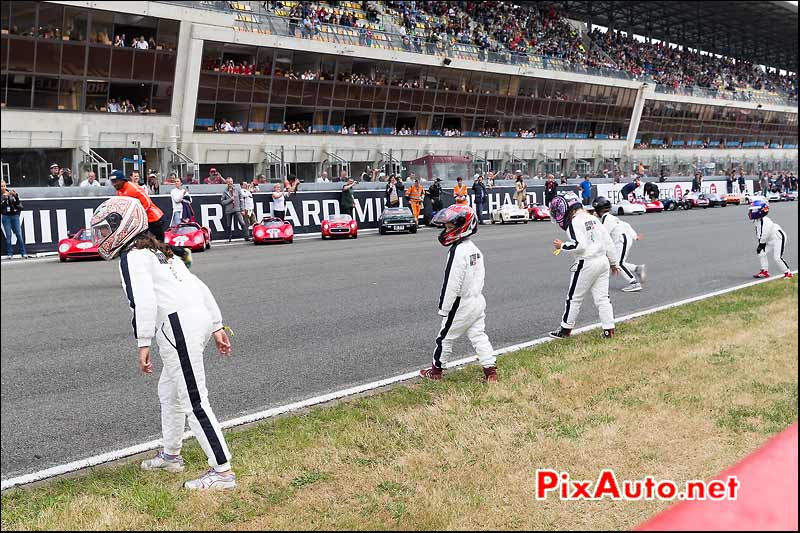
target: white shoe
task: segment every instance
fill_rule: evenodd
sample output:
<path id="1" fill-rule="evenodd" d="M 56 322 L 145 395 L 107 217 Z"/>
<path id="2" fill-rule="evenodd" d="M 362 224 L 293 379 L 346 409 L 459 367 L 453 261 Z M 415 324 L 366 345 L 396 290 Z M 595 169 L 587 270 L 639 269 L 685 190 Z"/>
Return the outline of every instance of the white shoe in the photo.
<path id="1" fill-rule="evenodd" d="M 638 283 L 630 283 L 628 286 L 622 289 L 623 292 L 638 292 L 642 290 L 642 286 Z"/>
<path id="2" fill-rule="evenodd" d="M 175 473 L 183 472 L 184 468 L 184 459 L 179 455 L 173 459 L 167 458 L 162 450 L 154 458 L 145 460 L 140 465 L 141 469 L 148 471 L 164 470 Z"/>
<path id="3" fill-rule="evenodd" d="M 646 266 L 647 265 L 643 264 L 641 265 L 637 265 L 635 268 L 635 273 L 637 274 L 639 281 L 640 284 L 644 284 L 646 281 L 647 276 L 646 273 Z"/>
<path id="4" fill-rule="evenodd" d="M 223 490 L 234 489 L 236 486 L 236 475 L 231 471 L 223 473 L 218 473 L 212 468 L 207 471 L 203 476 L 197 479 L 186 481 L 184 487 L 190 490 Z"/>

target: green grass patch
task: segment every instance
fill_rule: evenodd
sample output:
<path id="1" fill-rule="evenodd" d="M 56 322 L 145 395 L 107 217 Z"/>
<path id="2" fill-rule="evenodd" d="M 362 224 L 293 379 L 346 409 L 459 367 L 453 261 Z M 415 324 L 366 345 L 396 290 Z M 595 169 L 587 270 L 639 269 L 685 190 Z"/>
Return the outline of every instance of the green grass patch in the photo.
<path id="1" fill-rule="evenodd" d="M 595 332 L 505 355 L 499 361 L 500 383 L 484 386 L 478 367 L 449 372 L 441 383 L 413 382 L 383 392 L 271 420 L 227 434 L 239 483 L 237 490 L 222 494 L 192 494 L 181 489 L 183 480 L 202 474 L 207 462 L 196 442 L 185 446 L 186 474 L 144 473 L 131 463 L 93 470 L 78 478 L 55 481 L 36 488 L 10 491 L 2 495 L 2 529 L 472 529 L 622 529 L 634 527 L 669 502 L 594 502 L 591 506 L 532 500 L 533 474 L 536 468 L 566 469 L 574 479 L 593 479 L 601 468 L 614 468 L 620 478 L 637 478 L 650 474 L 669 479 L 708 478 L 731 465 L 797 419 L 797 282 L 775 281 L 620 324 L 615 339 L 606 342 Z M 763 328 L 761 316 L 785 327 Z"/>

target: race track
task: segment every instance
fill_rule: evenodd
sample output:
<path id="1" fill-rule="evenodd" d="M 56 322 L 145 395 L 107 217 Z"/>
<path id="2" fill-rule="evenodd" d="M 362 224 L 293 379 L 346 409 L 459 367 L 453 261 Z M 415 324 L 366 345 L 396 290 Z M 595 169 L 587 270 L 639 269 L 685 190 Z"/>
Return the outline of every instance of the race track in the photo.
<path id="1" fill-rule="evenodd" d="M 428 364 L 439 322 L 436 311 L 446 252 L 430 229 L 415 235 L 362 234 L 358 240 L 340 241 L 302 240 L 289 245 L 255 247 L 251 245 L 215 246 L 208 253 L 195 254 L 194 272 L 207 283 L 218 300 L 227 324 L 235 330 L 233 359 L 223 359 L 209 348 L 205 359 L 211 402 L 221 420 L 413 370 Z M 120 284 L 117 263 L 87 262 L 60 264 L 56 259 L 4 262 L 2 266 L 2 478 L 8 478 L 159 437 L 160 423 L 156 386 L 160 364 L 156 356 L 156 373 L 146 377 L 138 372 L 127 303 Z M 754 232 L 742 206 L 626 217 L 644 237 L 633 249 L 630 261 L 648 263 L 649 283 L 642 293 L 621 294 L 622 280 L 612 280 L 612 304 L 620 315 L 747 282 L 758 269 Z M 567 288 L 570 258 L 551 255 L 551 241 L 564 235 L 556 226 L 542 221 L 522 226 L 483 226 L 474 240 L 486 256 L 487 331 L 496 349 L 539 337 L 558 325 Z M 798 263 L 798 206 L 794 203 L 771 205 L 771 216 L 790 236 L 785 257 L 794 270 Z M 578 325 L 597 322 L 593 303 L 585 302 Z M 472 352 L 467 340 L 458 341 L 454 358 Z"/>

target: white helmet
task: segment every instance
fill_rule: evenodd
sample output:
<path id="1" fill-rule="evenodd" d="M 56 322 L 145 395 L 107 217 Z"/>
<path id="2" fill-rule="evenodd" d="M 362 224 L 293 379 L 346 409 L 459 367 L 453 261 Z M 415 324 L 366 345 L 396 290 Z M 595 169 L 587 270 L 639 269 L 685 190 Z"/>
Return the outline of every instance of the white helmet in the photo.
<path id="1" fill-rule="evenodd" d="M 148 228 L 147 215 L 140 202 L 134 198 L 122 196 L 118 196 L 109 199 L 102 203 L 95 211 L 91 220 L 91 225 L 93 244 L 97 246 L 99 255 L 105 260 L 109 260 L 115 257 L 123 247 Z"/>

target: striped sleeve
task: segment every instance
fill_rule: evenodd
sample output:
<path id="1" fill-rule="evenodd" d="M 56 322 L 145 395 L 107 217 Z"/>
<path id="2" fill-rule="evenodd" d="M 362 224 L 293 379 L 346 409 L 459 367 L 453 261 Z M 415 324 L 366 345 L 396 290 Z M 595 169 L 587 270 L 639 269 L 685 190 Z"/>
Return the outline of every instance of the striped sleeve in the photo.
<path id="1" fill-rule="evenodd" d="M 120 260 L 120 269 L 124 288 L 133 314 L 132 321 L 133 330 L 139 347 L 147 347 L 151 345 L 156 329 L 157 306 L 150 269 L 148 252 L 138 251 L 123 253 Z"/>
<path id="2" fill-rule="evenodd" d="M 568 227 L 568 232 L 571 240 L 562 243 L 562 250 L 573 251 L 577 250 L 580 245 L 571 221 Z"/>

